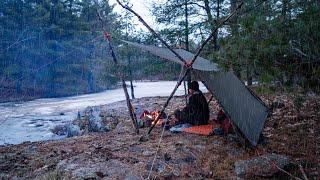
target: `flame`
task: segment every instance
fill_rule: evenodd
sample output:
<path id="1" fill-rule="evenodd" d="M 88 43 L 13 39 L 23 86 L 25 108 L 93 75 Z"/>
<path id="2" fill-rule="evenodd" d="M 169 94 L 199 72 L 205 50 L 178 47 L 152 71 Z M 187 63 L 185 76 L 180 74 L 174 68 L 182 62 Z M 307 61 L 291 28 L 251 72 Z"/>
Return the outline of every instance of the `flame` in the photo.
<path id="1" fill-rule="evenodd" d="M 152 117 L 153 120 L 152 125 L 156 124 L 155 123 L 155 121 L 160 115 L 160 113 L 155 111 L 151 113 L 151 114 L 153 118 Z M 162 120 L 160 119 L 158 119 L 158 121 L 156 125 L 162 125 Z"/>
<path id="2" fill-rule="evenodd" d="M 152 120 L 151 124 L 153 125 L 155 124 L 155 120 L 160 116 L 160 112 L 156 111 L 154 111 L 150 113 L 146 112 L 143 113 L 142 117 L 146 117 L 151 120 Z M 156 125 L 162 125 L 163 121 L 164 120 L 159 119 Z"/>

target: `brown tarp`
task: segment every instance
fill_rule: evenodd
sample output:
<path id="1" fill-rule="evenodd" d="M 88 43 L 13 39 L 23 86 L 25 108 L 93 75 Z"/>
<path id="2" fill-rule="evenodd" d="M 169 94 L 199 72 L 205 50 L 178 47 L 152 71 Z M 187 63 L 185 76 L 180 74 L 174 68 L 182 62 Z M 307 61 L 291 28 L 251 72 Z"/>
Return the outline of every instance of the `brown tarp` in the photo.
<path id="1" fill-rule="evenodd" d="M 248 141 L 253 145 L 257 145 L 258 141 L 266 119 L 268 115 L 268 109 L 263 102 L 248 89 L 241 80 L 240 80 L 231 72 L 226 72 L 218 69 L 218 65 L 198 56 L 193 67 L 193 71 L 198 78 L 202 81 L 207 88 L 216 98 L 225 111 L 231 119 L 234 125 L 236 125 Z M 167 48 L 161 48 L 153 46 L 141 45 L 141 44 L 124 41 L 124 42 L 167 60 L 182 64 L 180 60 Z M 176 49 L 174 50 L 186 60 L 190 60 L 195 55 L 187 51 L 180 49 Z"/>

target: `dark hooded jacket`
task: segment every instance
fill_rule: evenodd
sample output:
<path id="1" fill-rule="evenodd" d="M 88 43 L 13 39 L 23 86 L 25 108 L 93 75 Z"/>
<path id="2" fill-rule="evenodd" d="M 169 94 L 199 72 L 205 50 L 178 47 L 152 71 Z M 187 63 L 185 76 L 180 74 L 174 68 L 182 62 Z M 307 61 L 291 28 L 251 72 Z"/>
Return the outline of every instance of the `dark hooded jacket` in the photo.
<path id="1" fill-rule="evenodd" d="M 203 125 L 208 124 L 209 116 L 209 108 L 206 99 L 200 90 L 196 90 L 189 98 L 189 101 L 186 107 L 181 111 L 176 111 L 175 116 L 176 114 L 176 118 L 178 118 L 179 122 L 184 123 L 189 123 L 195 125 Z"/>

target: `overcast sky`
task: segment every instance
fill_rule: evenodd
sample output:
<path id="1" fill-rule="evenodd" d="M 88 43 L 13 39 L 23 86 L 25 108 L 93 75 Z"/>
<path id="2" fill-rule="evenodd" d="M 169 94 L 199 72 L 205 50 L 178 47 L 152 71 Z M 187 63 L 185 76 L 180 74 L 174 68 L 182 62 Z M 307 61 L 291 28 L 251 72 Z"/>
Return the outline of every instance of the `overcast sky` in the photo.
<path id="1" fill-rule="evenodd" d="M 154 19 L 151 14 L 151 9 L 152 3 L 163 1 L 161 0 L 130 0 L 130 3 L 133 5 L 132 9 L 136 12 L 153 28 L 157 29 L 157 24 L 156 24 Z M 116 4 L 115 8 L 114 9 L 116 12 L 120 14 L 125 12 L 125 11 L 121 6 L 117 4 L 116 0 L 109 0 L 109 2 L 112 6 L 112 4 Z M 140 23 L 136 17 L 134 17 L 134 23 L 137 24 L 137 29 L 143 28 L 142 29 L 146 31 L 148 30 Z"/>

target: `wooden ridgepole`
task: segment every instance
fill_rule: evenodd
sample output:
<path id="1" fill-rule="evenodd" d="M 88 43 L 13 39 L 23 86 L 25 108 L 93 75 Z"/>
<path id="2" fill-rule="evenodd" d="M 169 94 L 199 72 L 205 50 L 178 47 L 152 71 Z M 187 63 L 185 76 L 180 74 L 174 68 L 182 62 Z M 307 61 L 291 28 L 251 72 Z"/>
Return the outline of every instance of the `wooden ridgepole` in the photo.
<path id="1" fill-rule="evenodd" d="M 131 118 L 137 134 L 139 134 L 139 129 L 135 113 L 134 112 L 132 104 L 127 90 L 127 86 L 125 82 L 123 73 L 117 75 L 120 77 L 122 84 L 122 88 L 123 88 L 126 99 L 127 105 L 129 112 L 129 114 Z M 113 60 L 117 68 L 119 68 L 120 67 L 118 63 L 118 61 L 116 57 L 112 46 L 111 41 L 110 35 L 106 32 L 102 18 L 99 12 L 97 12 L 98 17 L 101 22 L 103 31 L 105 34 L 105 38 L 108 42 L 110 51 L 112 55 Z"/>
<path id="2" fill-rule="evenodd" d="M 134 14 L 145 27 L 154 35 L 167 47 L 170 51 L 176 55 L 178 59 L 186 65 L 187 62 L 175 51 L 170 46 L 166 41 L 162 39 L 160 35 L 147 24 L 141 16 L 134 11 L 128 6 L 125 5 L 118 0 L 116 0 L 119 5 L 125 9 L 126 9 L 130 12 Z"/>

